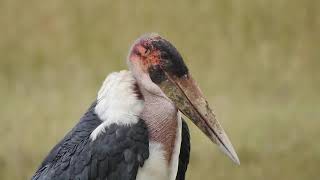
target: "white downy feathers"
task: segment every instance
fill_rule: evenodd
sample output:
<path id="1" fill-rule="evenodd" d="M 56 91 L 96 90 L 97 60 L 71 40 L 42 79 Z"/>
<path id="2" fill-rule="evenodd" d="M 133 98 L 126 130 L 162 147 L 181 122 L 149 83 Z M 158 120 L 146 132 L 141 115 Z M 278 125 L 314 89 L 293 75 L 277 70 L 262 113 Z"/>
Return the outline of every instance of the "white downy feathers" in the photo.
<path id="1" fill-rule="evenodd" d="M 91 139 L 94 141 L 100 134 L 105 132 L 105 128 L 114 123 L 121 125 L 127 125 L 138 122 L 139 115 L 143 109 L 143 100 L 139 100 L 136 93 L 134 92 L 135 80 L 130 71 L 123 71 L 111 73 L 105 80 L 101 88 L 98 93 L 97 100 L 97 104 L 95 108 L 95 111 L 99 118 L 103 121 L 91 134 Z"/>

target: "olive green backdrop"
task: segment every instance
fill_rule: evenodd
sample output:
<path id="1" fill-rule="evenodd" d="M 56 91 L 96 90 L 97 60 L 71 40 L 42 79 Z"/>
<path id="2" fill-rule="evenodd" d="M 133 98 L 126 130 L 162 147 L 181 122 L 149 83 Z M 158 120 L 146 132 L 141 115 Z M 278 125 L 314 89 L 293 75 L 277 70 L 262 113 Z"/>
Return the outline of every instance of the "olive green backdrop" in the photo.
<path id="1" fill-rule="evenodd" d="M 236 166 L 188 121 L 191 127 L 192 145 L 191 161 L 187 175 L 189 179 L 215 180 L 234 179 L 240 180 L 257 179 L 288 179 L 295 180 L 319 178 L 320 150 L 320 119 L 320 0 L 197 0 L 159 1 L 59 0 L 0 0 L 0 179 L 29 179 L 48 152 L 67 132 L 78 120 L 93 101 L 100 86 L 107 74 L 126 68 L 125 60 L 131 43 L 142 34 L 149 32 L 157 32 L 172 42 L 182 54 L 191 72 L 201 87 L 234 145 L 241 161 L 241 166 Z"/>

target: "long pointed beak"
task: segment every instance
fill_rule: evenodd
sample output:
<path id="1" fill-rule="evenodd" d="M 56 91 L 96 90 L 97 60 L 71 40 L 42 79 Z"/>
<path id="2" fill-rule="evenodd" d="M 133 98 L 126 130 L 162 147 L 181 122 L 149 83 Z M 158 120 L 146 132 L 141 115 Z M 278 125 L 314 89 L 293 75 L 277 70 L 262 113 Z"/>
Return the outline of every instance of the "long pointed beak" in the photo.
<path id="1" fill-rule="evenodd" d="M 175 104 L 182 113 L 190 119 L 191 119 L 196 126 L 212 141 L 217 144 L 222 151 L 237 164 L 239 165 L 240 163 L 239 159 L 228 137 L 218 121 L 215 116 L 213 112 L 209 106 L 200 89 L 194 80 L 189 74 L 179 78 L 177 77 L 173 77 L 166 73 L 167 79 L 159 84 L 159 86 L 162 90 Z"/>

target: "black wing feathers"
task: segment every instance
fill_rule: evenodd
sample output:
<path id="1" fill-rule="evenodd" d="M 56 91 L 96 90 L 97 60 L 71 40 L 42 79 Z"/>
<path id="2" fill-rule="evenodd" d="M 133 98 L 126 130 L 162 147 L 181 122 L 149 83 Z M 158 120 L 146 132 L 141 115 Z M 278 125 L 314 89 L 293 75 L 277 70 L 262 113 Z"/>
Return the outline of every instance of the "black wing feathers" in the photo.
<path id="1" fill-rule="evenodd" d="M 149 154 L 148 132 L 144 121 L 140 120 L 135 125 L 124 126 L 113 124 L 109 126 L 105 129 L 105 133 L 101 134 L 95 141 L 91 141 L 90 135 L 93 130 L 103 122 L 98 117 L 94 112 L 95 102 L 89 109 L 87 113 L 83 116 L 79 122 L 65 137 L 61 142 L 56 145 L 43 162 L 38 170 L 32 179 L 51 180 L 67 180 L 71 179 L 88 180 L 98 179 L 105 180 L 134 180 L 136 176 L 138 168 L 143 165 L 144 161 L 148 158 Z"/>
<path id="2" fill-rule="evenodd" d="M 182 137 L 180 150 L 179 159 L 178 171 L 177 173 L 176 180 L 185 180 L 185 173 L 186 173 L 189 162 L 190 152 L 190 136 L 188 127 L 186 122 L 182 118 Z"/>

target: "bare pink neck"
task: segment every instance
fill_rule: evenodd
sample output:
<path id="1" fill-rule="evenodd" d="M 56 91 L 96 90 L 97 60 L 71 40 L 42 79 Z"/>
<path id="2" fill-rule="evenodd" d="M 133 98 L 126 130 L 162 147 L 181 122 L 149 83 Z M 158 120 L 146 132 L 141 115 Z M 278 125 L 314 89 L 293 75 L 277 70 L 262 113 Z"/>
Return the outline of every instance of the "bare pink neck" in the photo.
<path id="1" fill-rule="evenodd" d="M 150 93 L 145 90 L 141 89 L 145 103 L 144 108 L 142 112 L 141 117 L 146 123 L 148 127 L 149 132 L 150 140 L 162 144 L 166 153 L 166 159 L 169 163 L 171 160 L 171 156 L 173 152 L 175 144 L 176 134 L 177 129 L 178 125 L 177 120 L 177 109 L 171 101 L 165 97 L 157 96 Z"/>

